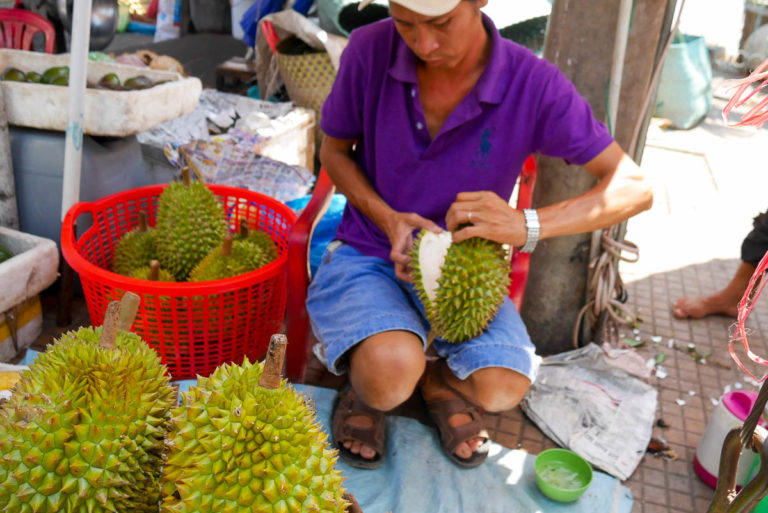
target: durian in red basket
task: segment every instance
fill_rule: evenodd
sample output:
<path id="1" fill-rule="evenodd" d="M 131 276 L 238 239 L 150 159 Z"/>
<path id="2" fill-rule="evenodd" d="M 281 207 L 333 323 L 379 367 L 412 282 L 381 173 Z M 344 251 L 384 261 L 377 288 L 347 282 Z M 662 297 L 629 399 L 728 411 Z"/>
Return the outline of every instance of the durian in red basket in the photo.
<path id="1" fill-rule="evenodd" d="M 145 215 L 142 211 L 139 215 L 139 226 L 136 228 L 125 233 L 115 246 L 113 265 L 113 271 L 122 275 L 129 275 L 138 268 L 144 267 L 148 267 L 153 259 L 157 258 L 156 235 L 155 229 L 148 228 Z"/>
<path id="2" fill-rule="evenodd" d="M 172 273 L 179 282 L 185 280 L 193 268 L 216 247 L 220 245 L 227 230 L 222 207 L 213 193 L 201 182 L 190 182 L 189 169 L 185 167 L 182 171 L 183 181 L 170 183 L 159 197 L 156 227 L 158 256 L 162 267 Z"/>

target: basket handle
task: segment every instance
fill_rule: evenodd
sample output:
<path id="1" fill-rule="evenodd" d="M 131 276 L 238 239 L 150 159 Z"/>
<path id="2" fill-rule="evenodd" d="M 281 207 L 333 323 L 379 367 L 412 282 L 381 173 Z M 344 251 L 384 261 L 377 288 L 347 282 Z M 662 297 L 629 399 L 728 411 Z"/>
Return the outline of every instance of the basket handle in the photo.
<path id="1" fill-rule="evenodd" d="M 277 34 L 271 21 L 267 20 L 264 20 L 261 22 L 262 32 L 267 43 L 270 47 L 273 53 L 276 54 L 278 53 L 277 46 L 280 40 Z"/>
<path id="2" fill-rule="evenodd" d="M 75 224 L 80 215 L 84 213 L 90 213 L 94 217 L 94 208 L 92 202 L 78 202 L 71 207 L 67 212 L 62 222 L 61 239 L 61 245 L 62 253 L 68 263 L 72 266 L 72 260 L 84 260 L 83 258 L 75 248 L 76 241 L 75 236 Z"/>

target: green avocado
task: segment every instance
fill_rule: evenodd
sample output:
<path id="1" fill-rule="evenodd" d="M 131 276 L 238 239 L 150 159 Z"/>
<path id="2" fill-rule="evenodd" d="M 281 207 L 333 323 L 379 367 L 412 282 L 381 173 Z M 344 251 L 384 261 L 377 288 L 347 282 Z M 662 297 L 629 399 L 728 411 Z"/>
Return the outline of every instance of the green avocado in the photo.
<path id="1" fill-rule="evenodd" d="M 122 89 L 119 77 L 114 73 L 107 73 L 98 81 L 97 85 L 99 88 L 114 89 Z"/>
<path id="2" fill-rule="evenodd" d="M 41 82 L 48 84 L 52 84 L 55 79 L 61 77 L 69 77 L 69 66 L 58 66 L 47 69 L 42 75 Z"/>
<path id="3" fill-rule="evenodd" d="M 64 86 L 68 86 L 68 83 L 69 77 L 65 75 L 61 76 L 58 76 L 52 79 L 50 82 L 51 85 Z"/>
<path id="4" fill-rule="evenodd" d="M 42 75 L 36 72 L 32 71 L 26 74 L 26 81 L 32 83 L 40 83 L 42 79 Z"/>
<path id="5" fill-rule="evenodd" d="M 18 69 L 13 67 L 9 67 L 4 70 L 2 76 L 2 80 L 22 82 L 26 81 L 26 77 L 25 73 Z"/>
<path id="6" fill-rule="evenodd" d="M 12 252 L 6 248 L 2 246 L 0 246 L 0 263 L 4 262 L 4 261 L 8 260 L 14 256 Z"/>
<path id="7" fill-rule="evenodd" d="M 153 82 L 147 77 L 143 75 L 139 75 L 128 79 L 123 84 L 126 89 L 135 90 L 144 89 L 149 88 L 153 86 Z"/>

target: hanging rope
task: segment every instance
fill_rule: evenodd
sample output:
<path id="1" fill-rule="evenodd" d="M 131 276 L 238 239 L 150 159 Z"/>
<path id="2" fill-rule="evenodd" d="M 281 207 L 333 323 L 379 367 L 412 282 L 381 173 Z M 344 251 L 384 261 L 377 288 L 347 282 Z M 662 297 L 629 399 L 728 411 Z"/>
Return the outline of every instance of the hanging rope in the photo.
<path id="1" fill-rule="evenodd" d="M 635 314 L 625 303 L 627 296 L 624 284 L 618 272 L 618 261 L 635 262 L 639 260 L 639 248 L 633 243 L 628 241 L 618 242 L 617 237 L 618 225 L 603 231 L 601 235 L 601 252 L 590 262 L 589 267 L 591 278 L 588 284 L 588 297 L 592 297 L 579 312 L 573 331 L 573 342 L 574 348 L 579 348 L 579 332 L 585 318 L 591 326 L 597 324 L 602 313 L 604 318 L 601 328 L 617 334 L 619 326 L 633 325 L 637 318 Z"/>

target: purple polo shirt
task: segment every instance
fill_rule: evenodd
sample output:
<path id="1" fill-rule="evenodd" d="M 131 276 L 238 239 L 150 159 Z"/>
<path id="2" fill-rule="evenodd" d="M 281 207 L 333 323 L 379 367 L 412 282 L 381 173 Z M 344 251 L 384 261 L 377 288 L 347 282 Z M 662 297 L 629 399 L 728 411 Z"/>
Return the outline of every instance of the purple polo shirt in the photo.
<path id="1" fill-rule="evenodd" d="M 539 58 L 529 50 L 501 37 L 490 19 L 484 15 L 484 22 L 492 40 L 492 49 L 486 68 L 474 88 L 451 113 L 434 139 L 430 138 L 420 100 L 416 70 L 417 59 L 398 34 L 391 18 L 356 29 L 352 33 L 333 87 L 322 109 L 321 129 L 332 138 L 357 140 L 356 160 L 384 201 L 397 211 L 417 213 L 445 227 L 445 214 L 459 192 L 489 190 L 506 199 L 510 197 L 524 160 L 533 152 L 563 158 L 572 164 L 584 164 L 596 156 L 613 141 L 604 126 L 593 117 L 590 106 L 555 66 Z M 389 260 L 391 245 L 383 231 L 348 202 L 335 236 L 365 254 Z"/>

